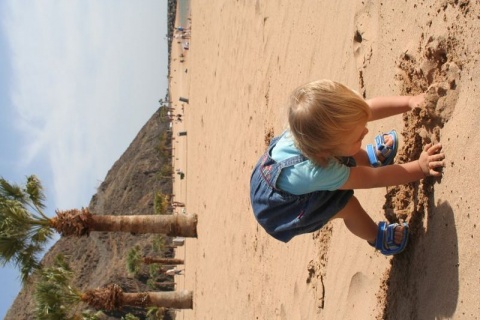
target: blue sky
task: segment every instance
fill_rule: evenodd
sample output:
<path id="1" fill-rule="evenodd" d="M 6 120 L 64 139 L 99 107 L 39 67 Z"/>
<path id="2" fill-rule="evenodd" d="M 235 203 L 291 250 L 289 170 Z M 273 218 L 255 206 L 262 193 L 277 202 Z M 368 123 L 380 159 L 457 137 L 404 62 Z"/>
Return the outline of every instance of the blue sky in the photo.
<path id="1" fill-rule="evenodd" d="M 13 182 L 23 183 L 27 175 L 36 174 L 43 183 L 47 197 L 47 212 L 51 217 L 56 209 L 80 208 L 87 205 L 113 164 L 126 149 L 141 128 L 159 106 L 158 100 L 165 97 L 167 86 L 167 2 L 163 0 L 44 0 L 38 1 L 16 0 L 1 0 L 0 6 L 0 176 Z M 18 274 L 10 265 L 1 269 L 0 315 L 2 319 L 19 291 L 20 286 Z"/>

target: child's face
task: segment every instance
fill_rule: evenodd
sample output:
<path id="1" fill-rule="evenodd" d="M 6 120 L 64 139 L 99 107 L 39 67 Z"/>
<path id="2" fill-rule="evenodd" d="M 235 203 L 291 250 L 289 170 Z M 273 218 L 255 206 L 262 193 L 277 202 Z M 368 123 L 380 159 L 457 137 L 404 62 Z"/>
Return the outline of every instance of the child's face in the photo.
<path id="1" fill-rule="evenodd" d="M 344 143 L 340 146 L 338 150 L 339 154 L 335 156 L 341 156 L 346 157 L 353 156 L 359 152 L 361 148 L 362 141 L 365 136 L 368 132 L 368 130 L 366 127 L 366 121 L 365 123 L 360 124 L 351 131 L 351 132 L 344 136 Z"/>

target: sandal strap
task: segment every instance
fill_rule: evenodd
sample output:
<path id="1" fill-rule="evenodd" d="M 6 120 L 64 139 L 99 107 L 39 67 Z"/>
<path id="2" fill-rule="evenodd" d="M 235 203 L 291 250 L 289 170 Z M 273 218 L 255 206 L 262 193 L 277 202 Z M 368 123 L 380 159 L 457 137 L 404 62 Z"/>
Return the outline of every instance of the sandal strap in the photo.
<path id="1" fill-rule="evenodd" d="M 370 144 L 366 146 L 366 149 L 369 160 L 371 166 L 376 168 L 382 165 L 381 161 L 378 160 L 375 149 L 373 145 Z"/>
<path id="2" fill-rule="evenodd" d="M 398 145 L 398 141 L 397 134 L 395 130 L 391 130 L 390 132 L 380 134 L 375 137 L 375 146 L 371 144 L 367 145 L 366 148 L 367 153 L 371 166 L 376 168 L 384 165 L 388 165 L 392 163 L 395 156 L 396 156 Z M 389 135 L 393 137 L 393 146 L 386 146 L 384 136 Z M 378 159 L 377 155 L 377 151 L 385 158 L 383 162 Z"/>
<path id="3" fill-rule="evenodd" d="M 407 245 L 409 232 L 408 225 L 407 223 L 399 224 L 398 223 L 388 224 L 384 221 L 381 221 L 378 226 L 377 236 L 375 244 L 375 248 L 379 250 L 382 254 L 387 255 L 392 255 L 397 254 L 403 251 Z M 402 241 L 400 244 L 396 244 L 394 240 L 395 233 L 395 229 L 400 226 L 404 226 L 404 232 Z"/>
<path id="4" fill-rule="evenodd" d="M 388 158 L 390 155 L 394 150 L 392 146 L 388 146 L 383 142 L 382 144 L 378 145 L 377 146 L 377 150 L 381 153 L 384 158 Z"/>

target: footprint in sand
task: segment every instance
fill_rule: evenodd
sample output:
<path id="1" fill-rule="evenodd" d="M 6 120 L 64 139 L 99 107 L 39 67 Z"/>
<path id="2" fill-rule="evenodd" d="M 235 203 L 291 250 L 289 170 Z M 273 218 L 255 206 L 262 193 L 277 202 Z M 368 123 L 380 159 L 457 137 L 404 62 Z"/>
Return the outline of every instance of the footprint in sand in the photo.
<path id="1" fill-rule="evenodd" d="M 366 275 L 360 272 L 356 272 L 351 278 L 346 301 L 347 311 L 345 318 L 348 319 L 355 319 L 355 314 L 366 314 L 361 310 L 365 304 L 365 297 L 368 292 L 369 279 Z"/>
<path id="2" fill-rule="evenodd" d="M 377 37 L 378 23 L 377 15 L 378 5 L 372 0 L 359 3 L 354 19 L 355 30 L 353 32 L 353 53 L 355 60 L 357 69 L 359 73 L 359 86 L 363 97 L 366 97 L 365 87 L 363 79 L 363 73 L 365 68 L 369 63 L 372 55 L 374 40 Z"/>

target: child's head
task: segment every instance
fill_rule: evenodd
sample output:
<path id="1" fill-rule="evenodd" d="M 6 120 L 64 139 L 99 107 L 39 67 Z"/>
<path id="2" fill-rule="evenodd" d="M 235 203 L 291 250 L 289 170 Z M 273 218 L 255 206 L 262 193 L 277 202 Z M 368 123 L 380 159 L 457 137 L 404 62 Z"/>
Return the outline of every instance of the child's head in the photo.
<path id="1" fill-rule="evenodd" d="M 299 87 L 291 94 L 288 110 L 288 119 L 290 130 L 297 146 L 306 157 L 319 165 L 325 165 L 330 157 L 342 156 L 341 151 L 344 137 L 360 126 L 364 127 L 371 115 L 371 111 L 364 99 L 355 92 L 342 84 L 328 80 L 318 80 Z"/>

